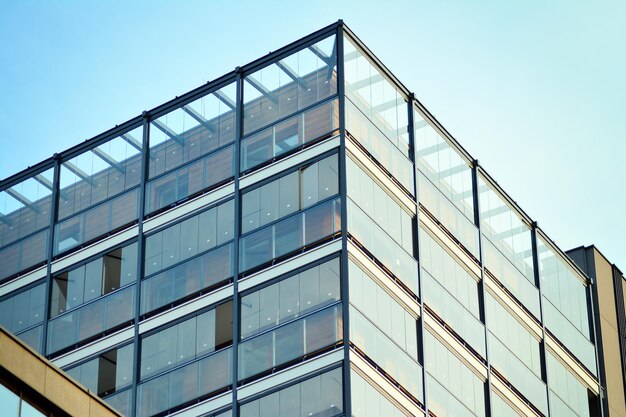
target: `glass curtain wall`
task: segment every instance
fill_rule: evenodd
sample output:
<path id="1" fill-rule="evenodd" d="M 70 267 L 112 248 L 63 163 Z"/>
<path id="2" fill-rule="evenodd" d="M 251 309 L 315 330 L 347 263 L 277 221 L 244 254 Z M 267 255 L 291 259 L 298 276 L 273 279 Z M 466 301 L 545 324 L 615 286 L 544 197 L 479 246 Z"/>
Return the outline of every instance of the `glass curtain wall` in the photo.
<path id="1" fill-rule="evenodd" d="M 377 260 L 407 289 L 415 296 L 419 291 L 419 286 L 416 261 L 413 254 L 413 216 L 403 208 L 386 188 L 381 185 L 369 175 L 367 171 L 349 157 L 346 160 L 348 196 L 348 231 L 366 251 L 372 253 Z"/>
<path id="2" fill-rule="evenodd" d="M 423 403 L 423 396 L 421 375 L 422 369 L 418 362 L 418 350 L 417 323 L 416 318 L 379 284 L 356 264 L 350 260 L 349 267 L 350 293 L 350 341 L 385 374 L 390 376 L 401 384 L 402 388 L 418 401 Z"/>
<path id="3" fill-rule="evenodd" d="M 385 172 L 389 172 L 393 179 L 409 194 L 413 195 L 413 167 L 410 157 L 410 149 L 408 129 L 408 109 L 407 102 L 403 96 L 350 40 L 346 38 L 344 42 L 344 70 L 346 105 L 345 119 L 347 132 L 379 165 Z"/>
<path id="4" fill-rule="evenodd" d="M 69 250 L 89 243 L 100 237 L 120 229 L 136 221 L 138 217 L 139 185 L 141 179 L 142 153 L 141 141 L 143 129 L 138 127 L 61 163 L 59 198 L 54 243 L 54 254 L 58 255 Z"/>
<path id="5" fill-rule="evenodd" d="M 542 236 L 537 237 L 537 250 L 539 258 L 539 273 L 542 287 L 544 320 L 546 327 L 577 359 L 588 370 L 593 374 L 597 374 L 594 340 L 592 336 L 589 293 L 587 286 L 582 283 L 585 279 L 571 267 L 546 241 Z"/>
<path id="6" fill-rule="evenodd" d="M 335 417 L 343 415 L 343 379 L 340 367 L 283 388 L 273 393 L 267 394 L 239 406 L 239 416 L 244 417 L 309 417 L 313 416 L 326 417 Z"/>
<path id="7" fill-rule="evenodd" d="M 232 83 L 174 110 L 151 121 L 150 126 L 150 142 L 148 168 L 148 182 L 146 186 L 146 199 L 145 210 L 146 214 L 160 211 L 231 180 L 234 173 L 233 144 L 235 140 L 236 106 L 236 84 Z"/>
<path id="8" fill-rule="evenodd" d="M 22 289 L 18 292 L 10 294 L 0 301 L 0 325 L 16 335 L 23 341 L 40 353 L 42 349 L 42 336 L 43 324 L 45 317 L 44 311 L 45 307 L 45 283 L 41 282 Z"/>
<path id="9" fill-rule="evenodd" d="M 282 279 L 277 282 L 262 287 L 242 296 L 240 301 L 241 323 L 239 349 L 239 381 L 246 381 L 253 377 L 268 373 L 332 347 L 342 338 L 342 331 L 339 258 L 336 258 Z"/>
<path id="10" fill-rule="evenodd" d="M 338 197 L 339 179 L 338 156 L 336 154 L 311 162 L 277 178 L 242 192 L 241 207 L 242 214 L 239 267 L 241 271 L 247 271 L 267 264 L 278 258 L 283 258 L 298 251 L 304 247 L 309 247 L 333 237 L 340 229 L 340 201 Z"/>
<path id="11" fill-rule="evenodd" d="M 478 230 L 474 223 L 475 212 L 473 198 L 472 174 L 470 165 L 447 140 L 442 136 L 414 108 L 414 133 L 416 174 L 419 204 L 425 208 L 455 239 L 459 241 L 464 249 L 476 259 L 479 259 Z"/>
<path id="12" fill-rule="evenodd" d="M 231 357 L 233 308 L 232 301 L 227 301 L 199 314 L 163 328 L 141 338 L 139 385 L 137 393 L 137 416 L 148 416 L 178 408 L 199 398 L 205 398 L 215 393 L 224 391 L 231 386 Z"/>
<path id="13" fill-rule="evenodd" d="M 141 315 L 166 309 L 206 291 L 216 288 L 232 278 L 233 272 L 234 204 L 233 200 L 228 200 L 150 235 L 145 239 L 144 270 L 144 278 L 141 288 Z"/>
<path id="14" fill-rule="evenodd" d="M 530 226 L 512 209 L 501 195 L 480 175 L 478 179 L 480 212 L 480 227 L 483 238 L 483 261 L 487 272 L 505 286 L 521 305 L 539 320 L 541 319 L 540 314 L 539 291 L 536 286 L 533 266 L 531 233 Z"/>
<path id="15" fill-rule="evenodd" d="M 48 169 L 4 190 L 0 191 L 0 266 L 0 282 L 14 276 L 20 272 L 29 270 L 44 264 L 47 259 L 47 254 L 46 250 L 50 233 L 49 228 L 51 220 L 53 179 L 53 169 Z"/>

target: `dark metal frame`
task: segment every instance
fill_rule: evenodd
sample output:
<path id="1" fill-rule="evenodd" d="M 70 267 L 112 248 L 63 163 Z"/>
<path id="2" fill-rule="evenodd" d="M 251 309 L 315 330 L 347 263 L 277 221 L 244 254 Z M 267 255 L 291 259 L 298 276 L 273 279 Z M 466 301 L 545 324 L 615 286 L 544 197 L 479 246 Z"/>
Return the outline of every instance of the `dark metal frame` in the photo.
<path id="1" fill-rule="evenodd" d="M 545 239 L 574 271 L 585 277 L 588 286 L 594 284 L 580 268 L 568 259 L 517 204 L 415 97 L 415 95 L 400 82 L 341 20 L 1 181 L 0 191 L 53 168 L 51 223 L 38 231 L 48 230 L 46 273 L 47 273 L 42 339 L 44 355 L 47 348 L 52 262 L 57 257 L 54 254 L 55 229 L 60 196 L 60 164 L 139 127 L 143 127 L 141 150 L 142 168 L 138 203 L 138 248 L 133 344 L 135 344 L 132 389 L 132 412 L 136 413 L 137 387 L 139 382 L 140 336 L 139 334 L 140 294 L 144 266 L 145 238 L 165 227 L 144 235 L 146 189 L 149 180 L 150 130 L 154 120 L 210 93 L 217 93 L 221 88 L 235 84 L 237 100 L 234 107 L 219 96 L 235 113 L 234 167 L 233 301 L 232 384 L 234 417 L 239 411 L 237 398 L 240 297 L 249 291 L 239 294 L 239 238 L 242 191 L 240 184 L 241 142 L 256 132 L 314 107 L 336 99 L 339 107 L 339 197 L 341 202 L 341 249 L 340 255 L 342 318 L 343 320 L 343 364 L 335 364 L 282 386 L 256 396 L 253 399 L 301 381 L 311 375 L 341 366 L 343 371 L 344 415 L 351 415 L 344 43 L 347 40 L 366 56 L 387 81 L 391 83 L 408 103 L 409 158 L 414 163 L 413 190 L 417 202 L 416 167 L 415 165 L 414 111 L 418 111 L 437 133 L 471 166 L 475 224 L 479 229 L 480 268 L 481 267 L 482 307 L 485 341 L 487 342 L 487 318 L 485 316 L 485 275 L 483 257 L 482 233 L 480 231 L 478 178 L 482 178 L 504 201 L 530 229 L 536 285 L 540 295 L 540 309 L 542 310 L 542 292 L 538 269 L 537 235 Z M 312 48 L 314 44 L 331 36 L 335 36 L 336 65 L 337 64 L 337 93 L 243 136 L 244 82 L 247 76 L 306 47 L 316 53 Z M 490 393 L 491 366 L 489 361 L 488 346 L 486 344 L 487 384 L 484 385 L 487 415 L 491 414 Z M 428 395 L 422 342 L 418 353 L 421 362 L 425 411 L 428 413 Z M 425 313 L 422 286 L 420 281 L 418 303 L 422 313 L 419 325 L 419 337 L 423 339 Z M 419 261 L 419 242 L 418 243 L 419 205 L 413 226 L 414 255 Z M 546 330 L 542 320 L 542 372 L 547 385 L 545 334 Z M 220 303 L 177 319 L 153 331 L 161 330 Z M 595 335 L 595 305 L 598 302 L 590 299 L 591 327 Z M 188 213 L 177 223 L 207 208 Z M 227 200 L 230 196 L 211 204 L 209 208 Z M 287 173 L 284 172 L 263 181 L 267 182 Z M 598 360 L 598 341 L 596 340 L 596 360 Z M 330 151 L 322 156 L 328 156 L 337 150 Z M 331 259 L 337 254 L 324 258 L 324 261 Z M 137 149 L 138 144 L 128 142 Z"/>

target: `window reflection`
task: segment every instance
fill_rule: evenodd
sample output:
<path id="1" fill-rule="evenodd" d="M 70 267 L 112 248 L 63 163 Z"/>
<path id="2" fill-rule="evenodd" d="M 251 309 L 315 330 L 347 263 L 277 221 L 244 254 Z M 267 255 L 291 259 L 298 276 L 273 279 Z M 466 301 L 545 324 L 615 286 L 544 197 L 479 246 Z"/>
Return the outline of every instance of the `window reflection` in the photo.
<path id="1" fill-rule="evenodd" d="M 339 125 L 338 105 L 336 99 L 298 114 L 290 118 L 242 139 L 241 148 L 241 172 L 247 171 L 291 152 L 325 137 L 335 132 Z"/>
<path id="2" fill-rule="evenodd" d="M 250 133 L 286 116 L 303 109 L 336 93 L 337 89 L 336 82 L 336 36 L 330 36 L 283 59 L 244 77 L 244 134 Z"/>
<path id="3" fill-rule="evenodd" d="M 341 416 L 343 411 L 342 382 L 341 368 L 337 368 L 317 376 L 312 377 L 301 382 L 282 389 L 278 391 L 241 405 L 240 412 L 240 417 L 263 417 L 267 416 L 280 417 L 308 417 L 313 416 L 328 417 Z"/>
<path id="4" fill-rule="evenodd" d="M 241 339 L 247 338 L 283 323 L 297 318 L 301 315 L 328 305 L 340 299 L 340 284 L 339 263 L 338 258 L 316 266 L 244 296 L 241 299 Z"/>
<path id="5" fill-rule="evenodd" d="M 140 370 L 142 380 L 158 373 L 225 347 L 232 343 L 232 300 L 218 306 L 206 312 L 169 327 L 142 339 L 142 345 Z"/>
<path id="6" fill-rule="evenodd" d="M 242 198 L 242 233 L 244 234 L 295 212 L 302 210 L 338 193 L 338 158 L 336 154 L 319 161 L 314 162 L 269 183 L 245 192 Z"/>

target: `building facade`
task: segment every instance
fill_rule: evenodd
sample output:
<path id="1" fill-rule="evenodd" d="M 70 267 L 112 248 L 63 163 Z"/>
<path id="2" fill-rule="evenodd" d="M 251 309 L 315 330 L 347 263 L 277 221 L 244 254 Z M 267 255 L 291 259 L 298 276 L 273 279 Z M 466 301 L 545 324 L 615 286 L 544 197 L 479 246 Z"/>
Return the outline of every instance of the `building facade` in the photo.
<path id="1" fill-rule="evenodd" d="M 626 417 L 626 311 L 626 280 L 622 272 L 603 255 L 594 245 L 570 250 L 566 252 L 593 281 L 592 290 L 593 302 L 599 307 L 595 310 L 596 338 L 598 346 L 598 365 L 603 391 L 602 398 L 604 409 L 608 411 L 610 416 L 621 417 Z"/>
<path id="2" fill-rule="evenodd" d="M 540 229 L 341 21 L 340 21 L 0 182 L 0 320 L 3 325 L 125 415 L 234 416 L 520 416 L 600 416 L 605 414 L 598 372 L 593 300 L 588 277 Z"/>

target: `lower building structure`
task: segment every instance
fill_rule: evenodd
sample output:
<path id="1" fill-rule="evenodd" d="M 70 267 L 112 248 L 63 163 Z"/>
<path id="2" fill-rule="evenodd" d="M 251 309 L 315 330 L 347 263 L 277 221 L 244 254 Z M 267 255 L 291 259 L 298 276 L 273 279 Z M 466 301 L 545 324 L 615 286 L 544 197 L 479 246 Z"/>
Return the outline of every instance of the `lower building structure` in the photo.
<path id="1" fill-rule="evenodd" d="M 132 416 L 423 416 L 605 416 L 610 411 L 600 398 L 606 386 L 598 367 L 597 307 L 589 274 L 570 259 L 342 22 L 340 21 L 0 182 L 0 323 L 122 414 Z"/>

